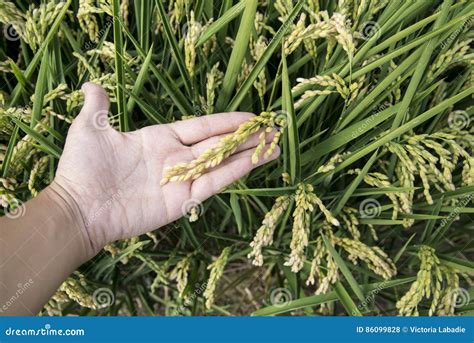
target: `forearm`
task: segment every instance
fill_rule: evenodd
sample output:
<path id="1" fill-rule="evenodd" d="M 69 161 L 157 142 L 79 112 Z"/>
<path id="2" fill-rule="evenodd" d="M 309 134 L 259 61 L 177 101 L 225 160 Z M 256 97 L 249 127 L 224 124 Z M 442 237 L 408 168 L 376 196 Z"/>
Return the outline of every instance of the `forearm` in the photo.
<path id="1" fill-rule="evenodd" d="M 25 205 L 24 214 L 16 219 L 5 217 L 0 218 L 0 315 L 36 315 L 65 279 L 79 266 L 94 255 L 81 215 L 73 199 L 58 185 L 54 183 Z"/>

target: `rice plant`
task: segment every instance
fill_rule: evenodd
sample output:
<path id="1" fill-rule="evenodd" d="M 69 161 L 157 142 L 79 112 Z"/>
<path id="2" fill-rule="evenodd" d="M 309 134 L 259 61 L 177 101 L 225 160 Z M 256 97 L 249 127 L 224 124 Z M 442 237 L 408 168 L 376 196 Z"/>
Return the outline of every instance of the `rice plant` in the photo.
<path id="1" fill-rule="evenodd" d="M 108 93 L 112 102 L 110 122 L 117 130 L 126 131 L 223 111 L 249 111 L 258 115 L 189 164 L 179 164 L 169 169 L 162 183 L 194 179 L 224 160 L 253 133 L 263 128 L 278 129 L 271 146 L 281 145 L 281 158 L 261 167 L 204 203 L 192 203 L 179 221 L 146 235 L 112 243 L 68 278 L 41 312 L 45 315 L 451 315 L 472 314 L 473 232 L 474 156 L 473 102 L 474 84 L 473 20 L 474 5 L 471 1 L 305 0 L 142 0 L 56 0 L 36 1 L 0 1 L 0 20 L 3 34 L 0 38 L 0 201 L 2 213 L 37 195 L 53 178 L 68 130 L 84 101 L 80 86 L 86 81 L 98 82 Z M 105 290 L 109 298 L 103 304 L 99 293 Z M 258 162 L 259 150 L 251 159 Z"/>

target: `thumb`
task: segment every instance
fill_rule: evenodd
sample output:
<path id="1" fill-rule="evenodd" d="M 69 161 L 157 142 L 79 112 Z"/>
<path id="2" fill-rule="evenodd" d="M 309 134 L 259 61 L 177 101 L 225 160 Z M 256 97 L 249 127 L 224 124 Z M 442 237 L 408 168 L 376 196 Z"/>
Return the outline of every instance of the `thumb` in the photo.
<path id="1" fill-rule="evenodd" d="M 111 127 L 108 121 L 109 109 L 109 105 L 110 105 L 108 96 L 105 90 L 101 86 L 87 81 L 81 88 L 84 94 L 84 104 L 78 117 L 85 124 L 99 130 L 104 130 Z"/>

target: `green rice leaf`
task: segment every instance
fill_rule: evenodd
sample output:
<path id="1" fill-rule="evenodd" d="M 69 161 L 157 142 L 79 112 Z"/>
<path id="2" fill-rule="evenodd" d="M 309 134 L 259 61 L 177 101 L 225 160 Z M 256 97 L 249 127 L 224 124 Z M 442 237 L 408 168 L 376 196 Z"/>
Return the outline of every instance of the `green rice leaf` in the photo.
<path id="1" fill-rule="evenodd" d="M 254 22 L 257 6 L 257 0 L 246 0 L 245 5 L 245 9 L 242 16 L 238 32 L 235 41 L 235 45 L 229 60 L 224 77 L 222 92 L 218 98 L 216 109 L 220 111 L 227 107 L 227 104 L 234 90 L 238 75 L 248 49 L 250 36 L 253 29 Z"/>
<path id="2" fill-rule="evenodd" d="M 225 27 L 243 11 L 246 5 L 247 0 L 241 0 L 235 5 L 229 9 L 203 31 L 200 36 L 196 46 L 198 47 L 202 45 L 208 41 L 213 35 L 217 33 Z"/>
<path id="3" fill-rule="evenodd" d="M 270 42 L 265 51 L 255 65 L 246 79 L 238 90 L 234 97 L 226 107 L 226 111 L 235 111 L 241 103 L 246 95 L 250 89 L 253 83 L 257 78 L 260 73 L 280 43 L 287 31 L 290 25 L 296 17 L 301 10 L 304 4 L 304 0 L 299 0 L 289 15 L 286 22 L 282 25 L 273 38 Z"/>

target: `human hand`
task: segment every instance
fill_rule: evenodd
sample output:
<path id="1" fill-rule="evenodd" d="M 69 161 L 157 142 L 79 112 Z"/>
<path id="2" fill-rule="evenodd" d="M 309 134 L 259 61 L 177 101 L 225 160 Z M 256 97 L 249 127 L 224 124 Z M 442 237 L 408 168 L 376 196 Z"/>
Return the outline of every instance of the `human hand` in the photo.
<path id="1" fill-rule="evenodd" d="M 94 251 L 96 252 L 109 242 L 142 234 L 167 224 L 185 215 L 183 208 L 190 200 L 198 203 L 203 201 L 246 174 L 256 167 L 278 157 L 279 153 L 278 147 L 267 159 L 262 159 L 255 165 L 250 161 L 258 141 L 258 131 L 230 157 L 220 165 L 195 180 L 159 185 L 165 169 L 181 162 L 189 162 L 214 145 L 224 136 L 236 130 L 240 124 L 249 119 L 253 114 L 236 112 L 211 115 L 163 125 L 155 125 L 132 132 L 122 133 L 115 130 L 108 124 L 107 117 L 109 102 L 107 94 L 100 86 L 87 82 L 82 88 L 85 95 L 85 102 L 81 112 L 70 127 L 63 154 L 60 160 L 54 182 L 66 191 L 77 205 L 81 214 Z M 267 143 L 271 142 L 273 136 L 268 134 Z M 268 143 L 261 155 L 268 149 Z"/>

